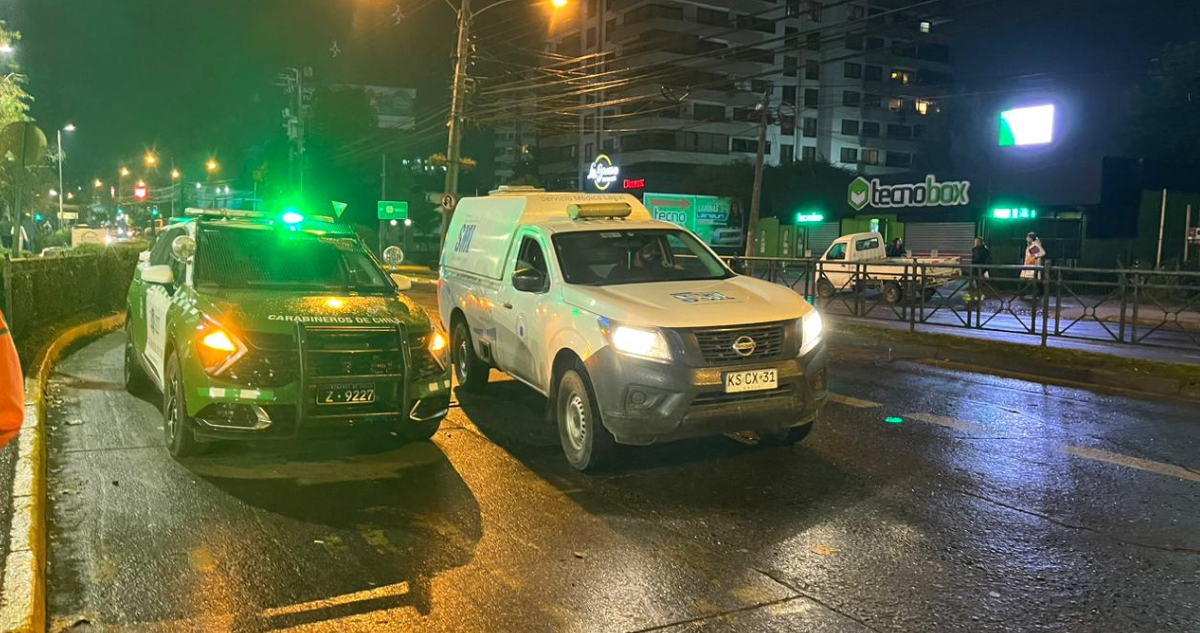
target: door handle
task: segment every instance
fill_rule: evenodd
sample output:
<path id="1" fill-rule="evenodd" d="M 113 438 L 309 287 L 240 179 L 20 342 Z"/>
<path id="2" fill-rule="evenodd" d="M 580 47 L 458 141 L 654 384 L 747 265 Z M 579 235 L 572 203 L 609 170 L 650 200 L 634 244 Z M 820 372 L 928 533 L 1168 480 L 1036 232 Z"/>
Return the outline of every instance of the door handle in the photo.
<path id="1" fill-rule="evenodd" d="M 510 302 L 505 301 L 502 305 L 504 308 L 509 309 L 513 309 L 513 304 Z"/>

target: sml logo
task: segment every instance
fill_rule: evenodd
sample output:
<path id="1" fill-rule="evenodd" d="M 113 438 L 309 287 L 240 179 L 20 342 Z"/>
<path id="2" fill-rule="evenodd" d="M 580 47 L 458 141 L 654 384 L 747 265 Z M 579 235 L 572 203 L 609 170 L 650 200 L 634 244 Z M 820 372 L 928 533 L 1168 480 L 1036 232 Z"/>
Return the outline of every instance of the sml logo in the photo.
<path id="1" fill-rule="evenodd" d="M 464 224 L 460 229 L 459 235 L 454 248 L 455 252 L 462 253 L 468 252 L 477 226 L 476 224 Z"/>

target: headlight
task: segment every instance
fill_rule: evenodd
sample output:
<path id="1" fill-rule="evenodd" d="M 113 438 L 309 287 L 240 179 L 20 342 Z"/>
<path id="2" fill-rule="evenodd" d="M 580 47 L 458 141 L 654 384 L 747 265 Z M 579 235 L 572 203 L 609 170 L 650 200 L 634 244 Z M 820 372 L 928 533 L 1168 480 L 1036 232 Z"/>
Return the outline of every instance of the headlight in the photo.
<path id="1" fill-rule="evenodd" d="M 428 338 L 428 349 L 432 356 L 445 366 L 445 356 L 448 349 L 448 342 L 444 334 L 439 330 L 434 330 Z"/>
<path id="2" fill-rule="evenodd" d="M 823 333 L 823 323 L 819 313 L 815 308 L 801 318 L 801 346 L 800 355 L 802 356 L 814 349 L 820 343 Z"/>
<path id="3" fill-rule="evenodd" d="M 214 323 L 209 322 L 206 326 L 202 326 L 197 348 L 202 364 L 211 375 L 219 375 L 246 353 L 247 347 L 235 336 Z"/>
<path id="4" fill-rule="evenodd" d="M 601 331 L 615 350 L 625 354 L 657 361 L 669 361 L 671 357 L 666 341 L 661 332 L 651 329 L 647 329 L 617 324 L 606 318 L 601 318 L 599 322 Z"/>

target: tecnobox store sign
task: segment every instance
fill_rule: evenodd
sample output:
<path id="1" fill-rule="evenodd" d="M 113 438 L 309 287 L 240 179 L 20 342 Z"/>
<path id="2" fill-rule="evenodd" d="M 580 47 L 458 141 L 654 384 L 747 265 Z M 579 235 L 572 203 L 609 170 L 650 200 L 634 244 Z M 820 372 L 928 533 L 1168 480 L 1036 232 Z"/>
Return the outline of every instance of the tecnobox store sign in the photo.
<path id="1" fill-rule="evenodd" d="M 858 177 L 849 184 L 847 202 L 855 211 L 860 211 L 866 207 L 883 208 L 943 207 L 969 205 L 970 180 L 938 182 L 934 175 L 927 175 L 924 181 L 919 183 L 886 185 L 875 179 L 869 181 L 863 177 Z"/>

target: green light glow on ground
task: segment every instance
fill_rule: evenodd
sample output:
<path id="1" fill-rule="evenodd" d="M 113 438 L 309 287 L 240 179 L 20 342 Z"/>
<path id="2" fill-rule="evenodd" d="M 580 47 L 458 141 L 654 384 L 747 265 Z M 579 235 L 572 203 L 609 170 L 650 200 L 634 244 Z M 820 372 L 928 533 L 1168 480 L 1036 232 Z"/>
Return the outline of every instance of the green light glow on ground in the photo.
<path id="1" fill-rule="evenodd" d="M 885 422 L 889 424 L 901 424 L 903 421 L 903 417 L 890 416 L 885 418 Z"/>

